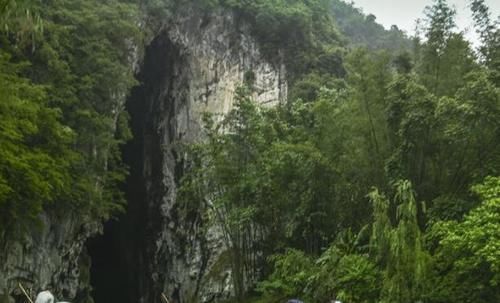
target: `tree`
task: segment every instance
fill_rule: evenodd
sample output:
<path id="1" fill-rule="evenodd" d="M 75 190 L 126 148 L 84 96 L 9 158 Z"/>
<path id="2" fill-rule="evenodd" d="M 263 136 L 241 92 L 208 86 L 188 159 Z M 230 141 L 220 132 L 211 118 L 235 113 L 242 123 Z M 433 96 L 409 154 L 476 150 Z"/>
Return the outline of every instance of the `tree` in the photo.
<path id="1" fill-rule="evenodd" d="M 0 165 L 0 243 L 13 236 L 17 236 L 39 222 L 38 215 L 44 207 L 69 194 L 71 167 L 78 158 L 71 148 L 75 135 L 72 129 L 61 123 L 61 112 L 49 107 L 46 92 L 42 86 L 36 85 L 29 80 L 20 76 L 22 68 L 27 66 L 11 63 L 9 54 L 0 51 L 0 126 Z"/>
<path id="2" fill-rule="evenodd" d="M 424 283 L 427 270 L 428 256 L 423 246 L 423 237 L 417 219 L 417 205 L 414 192 L 409 181 L 399 181 L 395 186 L 395 192 L 394 203 L 397 208 L 395 217 L 391 220 L 389 213 L 390 202 L 375 190 L 370 194 L 375 210 L 373 227 L 372 246 L 378 261 L 384 272 L 384 277 L 381 298 L 381 302 L 415 302 L 422 298 Z"/>
<path id="3" fill-rule="evenodd" d="M 491 21 L 491 12 L 484 2 L 484 0 L 471 0 L 470 5 L 475 23 L 476 31 L 479 34 L 481 42 L 479 49 L 483 62 L 494 74 L 492 75 L 497 86 L 500 82 L 500 73 L 498 72 L 500 69 L 500 29 L 498 26 L 498 22 Z"/>
<path id="4" fill-rule="evenodd" d="M 258 213 L 261 179 L 263 173 L 259 166 L 260 158 L 267 143 L 262 135 L 263 125 L 262 115 L 258 107 L 248 96 L 248 88 L 242 87 L 238 91 L 235 97 L 235 107 L 220 122 L 216 122 L 212 117 L 206 116 L 206 128 L 207 142 L 198 144 L 191 148 L 200 166 L 194 168 L 190 173 L 185 176 L 181 190 L 185 203 L 191 203 L 190 199 L 207 202 L 203 207 L 214 224 L 220 227 L 223 232 L 225 244 L 228 250 L 233 283 L 236 297 L 241 301 L 246 291 L 247 279 L 254 279 L 257 251 L 253 245 L 258 241 L 260 234 L 255 218 Z"/>
<path id="5" fill-rule="evenodd" d="M 439 245 L 435 254 L 439 265 L 437 275 L 444 278 L 437 280 L 442 284 L 437 288 L 442 290 L 441 296 L 447 296 L 449 300 L 471 302 L 497 302 L 500 298 L 498 287 L 500 280 L 500 237 L 497 231 L 500 229 L 500 177 L 487 177 L 482 184 L 477 185 L 472 188 L 473 192 L 481 199 L 480 205 L 465 216 L 464 221 L 442 221 L 433 226 L 433 236 L 439 238 Z"/>
<path id="6" fill-rule="evenodd" d="M 354 48 L 363 47 L 373 50 L 386 50 L 390 52 L 397 52 L 410 49 L 411 42 L 404 32 L 399 29 L 396 25 L 392 25 L 390 30 L 386 30 L 381 24 L 377 23 L 376 17 L 371 14 L 367 15 L 353 2 L 337 0 L 331 0 L 329 5 L 331 13 L 337 26 L 341 31 L 350 46 Z"/>
<path id="7" fill-rule="evenodd" d="M 370 144 L 369 148 L 373 151 L 373 157 L 372 161 L 375 163 L 381 163 L 387 152 L 387 136 L 383 112 L 385 108 L 385 103 L 386 87 L 391 80 L 392 75 L 389 69 L 390 65 L 390 56 L 386 53 L 381 53 L 374 55 L 370 55 L 366 50 L 360 49 L 350 53 L 348 60 L 349 73 L 348 82 L 353 91 L 353 97 L 358 104 L 360 113 L 365 117 L 366 123 L 364 132 L 369 134 L 366 139 Z"/>
<path id="8" fill-rule="evenodd" d="M 315 273 L 317 269 L 313 260 L 301 251 L 292 249 L 286 251 L 284 254 L 272 256 L 270 260 L 273 264 L 273 271 L 270 276 L 259 284 L 258 288 L 264 295 L 273 299 L 274 300 L 285 300 L 291 297 L 299 297 L 303 296 L 309 280 L 311 276 Z"/>
<path id="9" fill-rule="evenodd" d="M 362 303 L 376 302 L 380 294 L 381 284 L 381 273 L 375 262 L 369 258 L 366 253 L 367 241 L 369 237 L 367 234 L 368 229 L 366 225 L 358 234 L 353 234 L 351 230 L 347 229 L 339 233 L 335 240 L 316 261 L 316 269 L 310 277 L 308 286 L 305 291 L 314 302 L 323 302 L 334 299 L 340 300 L 347 303 L 364 302 Z"/>
<path id="10" fill-rule="evenodd" d="M 17 224 L 27 230 L 36 222 L 40 212 L 58 213 L 77 207 L 82 215 L 88 215 L 97 220 L 108 217 L 122 209 L 123 195 L 118 188 L 126 175 L 126 169 L 121 162 L 119 146 L 129 138 L 129 134 L 123 103 L 129 89 L 135 84 L 129 62 L 131 47 L 138 37 L 138 8 L 127 1 L 54 1 L 43 4 L 39 1 L 4 1 L 0 3 L 1 24 L 0 37 L 2 44 L 2 63 L 1 78 L 4 133 L 2 152 L 20 156 L 16 159 L 5 155 L 3 161 L 2 184 L 8 187 L 9 197 L 2 212 L 2 224 L 9 218 L 20 217 Z M 26 32 L 31 39 L 27 44 L 19 38 Z M 26 209 L 17 207 L 22 199 Z"/>
<path id="11" fill-rule="evenodd" d="M 130 136 L 124 106 L 126 95 L 135 82 L 130 65 L 131 44 L 137 43 L 140 36 L 137 21 L 139 17 L 138 7 L 128 1 L 115 0 L 111 1 L 59 1 L 52 3 L 50 9 L 43 9 L 38 3 L 37 10 L 44 21 L 44 38 L 39 41 L 38 50 L 32 55 L 25 57 L 33 62 L 30 74 L 31 80 L 46 86 L 51 107 L 61 109 L 63 121 L 75 131 L 76 137 L 74 148 L 81 156 L 81 161 L 73 167 L 72 175 L 74 179 L 71 201 L 80 207 L 80 211 L 87 213 L 96 218 L 108 218 L 113 214 L 123 209 L 123 193 L 118 189 L 127 174 L 126 169 L 121 161 L 119 148 Z"/>
<path id="12" fill-rule="evenodd" d="M 312 302 L 323 302 L 334 299 L 338 299 L 348 303 L 362 302 L 360 303 L 376 302 L 379 294 L 380 286 L 380 273 L 374 263 L 365 255 L 361 254 L 360 247 L 352 246 L 345 250 L 344 237 L 338 237 L 321 256 L 314 260 L 300 251 L 290 250 L 283 254 L 276 255 L 271 258 L 273 265 L 273 270 L 270 276 L 259 284 L 259 289 L 267 299 L 275 301 L 293 297 L 300 297 Z M 354 242 L 362 241 L 362 232 L 358 235 L 353 237 Z M 355 245 L 360 243 L 350 243 Z M 350 233 L 346 232 L 344 236 Z"/>
<path id="13" fill-rule="evenodd" d="M 412 74 L 399 76 L 390 84 L 387 97 L 387 113 L 386 117 L 389 128 L 389 137 L 392 154 L 388 159 L 386 163 L 386 170 L 390 181 L 395 182 L 399 179 L 406 179 L 410 180 L 418 192 L 426 193 L 426 199 L 428 194 L 432 196 L 432 188 L 428 188 L 429 158 L 433 147 L 434 135 L 433 131 L 435 122 L 434 118 L 434 114 L 436 103 L 434 96 L 428 92 L 426 88 L 418 83 Z"/>
<path id="14" fill-rule="evenodd" d="M 35 11 L 34 13 L 35 3 L 31 0 L 0 0 L 0 32 L 8 32 L 14 34 L 16 38 L 16 43 L 25 44 L 28 42 L 32 43 L 32 51 L 35 47 L 34 42 L 36 36 L 42 32 L 43 28 L 43 23 L 39 15 Z"/>
<path id="15" fill-rule="evenodd" d="M 418 71 L 421 80 L 423 84 L 429 91 L 437 96 L 449 95 L 453 95 L 462 83 L 461 78 L 470 71 L 474 65 L 473 55 L 468 42 L 464 40 L 463 35 L 459 33 L 454 33 L 455 23 L 454 19 L 456 14 L 455 10 L 449 7 L 445 0 L 435 0 L 433 5 L 426 8 L 426 20 L 425 36 L 426 40 L 423 46 L 419 60 Z"/>
<path id="16" fill-rule="evenodd" d="M 498 90 L 490 80 L 489 73 L 483 70 L 469 74 L 465 78 L 465 85 L 459 89 L 454 97 L 443 97 L 437 103 L 435 118 L 435 127 L 436 149 L 432 166 L 434 183 L 441 194 L 454 193 L 455 198 L 467 198 L 470 184 L 476 183 L 488 175 L 494 173 L 498 170 L 498 138 L 500 110 L 498 101 L 500 97 Z"/>

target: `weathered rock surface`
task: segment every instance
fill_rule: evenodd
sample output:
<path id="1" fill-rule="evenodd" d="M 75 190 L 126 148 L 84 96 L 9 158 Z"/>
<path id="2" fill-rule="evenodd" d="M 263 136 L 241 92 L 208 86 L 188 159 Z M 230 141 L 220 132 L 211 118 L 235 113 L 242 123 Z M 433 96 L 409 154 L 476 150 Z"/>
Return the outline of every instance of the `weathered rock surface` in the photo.
<path id="1" fill-rule="evenodd" d="M 24 298 L 18 286 L 19 281 L 34 294 L 41 289 L 53 289 L 61 297 L 75 298 L 78 293 L 88 292 L 88 282 L 85 278 L 88 265 L 82 264 L 85 243 L 89 236 L 97 233 L 102 226 L 98 223 L 81 217 L 76 214 L 62 217 L 51 216 L 44 214 L 41 218 L 43 226 L 25 237 L 23 241 L 8 243 L 4 250 L 0 264 L 0 294 Z"/>
<path id="2" fill-rule="evenodd" d="M 208 226 L 197 214 L 185 215 L 176 201 L 178 181 L 182 173 L 182 156 L 178 148 L 180 144 L 199 139 L 202 126 L 201 120 L 203 112 L 224 113 L 232 109 L 235 90 L 243 84 L 245 76 L 250 73 L 255 79 L 254 99 L 261 104 L 273 105 L 286 99 L 287 89 L 284 64 L 277 62 L 271 64 L 264 59 L 247 26 L 239 24 L 232 14 L 220 11 L 208 14 L 192 12 L 184 18 L 179 18 L 166 26 L 148 48 L 142 72 L 143 90 L 135 96 L 136 107 L 142 104 L 143 114 L 143 178 L 147 197 L 144 202 L 149 210 L 147 220 L 151 225 L 145 233 L 156 236 L 147 244 L 146 258 L 150 263 L 149 282 L 152 286 L 142 290 L 141 302 L 152 302 L 163 292 L 178 302 L 195 301 L 200 300 L 206 302 L 231 295 L 230 271 L 224 264 L 224 246 L 217 226 Z"/>

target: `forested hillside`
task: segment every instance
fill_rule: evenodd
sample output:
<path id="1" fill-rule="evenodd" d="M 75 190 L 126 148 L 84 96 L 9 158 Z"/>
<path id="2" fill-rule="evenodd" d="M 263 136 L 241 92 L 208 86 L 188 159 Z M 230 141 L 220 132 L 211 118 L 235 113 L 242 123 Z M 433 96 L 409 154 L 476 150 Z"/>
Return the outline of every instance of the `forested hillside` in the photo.
<path id="1" fill-rule="evenodd" d="M 190 147 L 194 158 L 191 170 L 183 182 L 186 206 L 200 209 L 202 201 L 212 206 L 206 211 L 208 216 L 223 226 L 231 252 L 235 289 L 242 289 L 246 275 L 264 269 L 264 280 L 257 283 L 255 290 L 262 302 L 277 302 L 294 297 L 304 298 L 306 302 L 325 302 L 335 298 L 345 302 L 495 302 L 499 300 L 498 281 L 499 180 L 500 158 L 500 109 L 498 67 L 499 31 L 482 0 L 472 2 L 472 11 L 483 45 L 478 54 L 454 27 L 454 12 L 443 0 L 435 1 L 428 11 L 425 36 L 409 51 L 379 51 L 362 48 L 345 51 L 341 59 L 346 74 L 341 76 L 316 70 L 295 83 L 288 103 L 271 109 L 259 107 L 248 97 L 253 88 L 250 82 L 238 92 L 236 108 L 224 117 L 207 116 L 207 141 Z M 349 20 L 341 21 L 349 39 Z M 364 28 L 377 32 L 376 24 Z M 353 36 L 360 44 L 370 43 Z M 357 12 L 350 18 L 363 18 Z M 355 12 L 348 5 L 335 3 Z M 372 45 L 371 49 L 384 48 L 380 45 Z"/>
<path id="2" fill-rule="evenodd" d="M 391 26 L 390 30 L 385 30 L 384 27 L 376 22 L 376 16 L 372 14 L 367 15 L 363 14 L 362 10 L 355 5 L 352 1 L 350 2 L 339 0 L 331 1 L 331 7 L 336 26 L 340 29 L 351 46 L 356 47 L 366 47 L 372 49 L 386 49 L 396 51 L 409 50 L 412 45 L 410 38 L 401 30 L 400 30 L 396 24 Z"/>
<path id="3" fill-rule="evenodd" d="M 272 107 L 258 105 L 252 97 L 259 92 L 253 72 L 248 70 L 241 86 L 235 92 L 234 108 L 227 113 L 207 113 L 201 141 L 182 145 L 178 165 L 183 174 L 178 177 L 178 218 L 197 217 L 220 228 L 226 250 L 224 262 L 229 265 L 232 290 L 235 301 L 282 302 L 293 297 L 316 303 L 337 299 L 345 303 L 469 302 L 500 303 L 500 27 L 483 0 L 468 1 L 481 44 L 477 51 L 455 27 L 455 13 L 445 0 L 435 0 L 423 18 L 425 30 L 421 37 L 408 37 L 395 26 L 388 31 L 352 5 L 339 0 L 196 0 L 65 0 L 33 1 L 0 0 L 0 257 L 9 250 L 9 244 L 43 225 L 40 215 L 45 212 L 60 218 L 71 211 L 90 220 L 105 222 L 127 210 L 124 185 L 129 170 L 122 160 L 122 146 L 131 140 L 130 114 L 125 106 L 128 95 L 138 84 L 136 67 L 150 38 L 188 3 L 206 11 L 230 10 L 238 21 L 249 25 L 264 57 L 271 62 L 285 62 L 289 89 L 287 102 Z"/>

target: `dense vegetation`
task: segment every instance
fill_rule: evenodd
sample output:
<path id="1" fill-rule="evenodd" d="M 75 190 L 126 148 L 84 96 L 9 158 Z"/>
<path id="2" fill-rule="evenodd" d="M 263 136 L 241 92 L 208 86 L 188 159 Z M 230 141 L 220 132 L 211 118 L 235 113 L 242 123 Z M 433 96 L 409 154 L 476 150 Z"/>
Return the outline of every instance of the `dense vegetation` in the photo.
<path id="1" fill-rule="evenodd" d="M 37 218 L 43 209 L 63 213 L 68 209 L 77 209 L 84 216 L 105 219 L 120 209 L 123 201 L 119 185 L 126 175 L 126 170 L 120 159 L 119 146 L 130 137 L 124 103 L 125 98 L 135 82 L 131 68 L 133 56 L 140 55 L 142 42 L 173 15 L 179 12 L 187 4 L 200 6 L 205 10 L 224 8 L 234 10 L 239 17 L 251 24 L 264 52 L 272 59 L 283 56 L 298 69 L 291 73 L 290 79 L 317 79 L 317 74 L 337 76 L 344 75 L 341 59 L 340 35 L 335 28 L 327 9 L 328 1 L 217 1 L 125 0 L 85 1 L 53 0 L 44 2 L 29 0 L 0 0 L 0 83 L 2 98 L 0 139 L 0 240 L 21 233 L 29 226 L 38 222 Z"/>
<path id="2" fill-rule="evenodd" d="M 335 23 L 349 42 L 350 46 L 357 47 L 361 46 L 373 49 L 386 49 L 394 51 L 400 51 L 406 49 L 410 49 L 411 45 L 411 41 L 402 30 L 395 25 L 391 26 L 390 30 L 385 30 L 384 27 L 376 22 L 376 17 L 372 14 L 367 15 L 363 14 L 362 10 L 353 5 L 352 2 L 348 3 L 340 0 L 335 0 L 331 2 L 331 9 Z"/>
<path id="3" fill-rule="evenodd" d="M 336 298 L 346 302 L 489 302 L 500 302 L 500 39 L 500 30 L 482 0 L 470 0 L 471 9 L 482 44 L 476 53 L 454 26 L 454 12 L 444 0 L 438 0 L 426 11 L 424 36 L 409 40 L 396 26 L 387 32 L 353 6 L 337 0 L 206 0 L 200 1 L 68 0 L 32 1 L 0 0 L 0 244 L 38 223 L 41 212 L 57 214 L 72 210 L 95 220 L 107 219 L 123 207 L 123 195 L 118 186 L 127 174 L 120 157 L 120 145 L 131 137 L 123 101 L 135 83 L 129 61 L 144 35 L 158 27 L 159 21 L 175 14 L 187 1 L 208 10 L 226 7 L 251 25 L 265 55 L 271 60 L 284 60 L 290 71 L 290 101 L 275 108 L 262 108 L 251 99 L 252 81 L 248 81 L 237 91 L 235 108 L 225 116 L 206 115 L 205 141 L 187 147 L 189 166 L 179 194 L 185 213 L 199 213 L 223 229 L 237 299 L 241 300 L 256 294 L 262 302 L 273 302 L 292 297 L 304 298 L 309 302 L 323 302 Z"/>
<path id="4" fill-rule="evenodd" d="M 183 198 L 188 212 L 206 208 L 206 218 L 222 226 L 228 247 L 235 289 L 241 301 L 245 296 L 248 280 L 255 283 L 249 290 L 259 294 L 261 302 L 277 302 L 293 297 L 303 298 L 308 302 L 323 302 L 336 298 L 346 302 L 495 302 L 499 300 L 499 236 L 500 105 L 498 41 L 500 32 L 482 1 L 471 1 L 471 8 L 483 43 L 477 54 L 461 33 L 454 31 L 454 12 L 444 0 L 437 0 L 426 12 L 424 37 L 416 37 L 411 51 L 352 49 L 343 56 L 344 77 L 313 69 L 293 84 L 289 103 L 271 109 L 258 107 L 251 99 L 252 82 L 238 90 L 236 107 L 227 116 L 206 116 L 206 142 L 190 146 L 192 166 L 183 183 Z"/>
<path id="5" fill-rule="evenodd" d="M 81 215 L 93 218 L 107 218 L 123 205 L 122 193 L 117 188 L 126 175 L 120 160 L 119 145 L 129 138 L 126 114 L 123 110 L 124 97 L 135 83 L 129 62 L 130 48 L 139 35 L 139 30 L 135 24 L 138 19 L 138 9 L 136 5 L 122 1 L 70 1 L 60 0 L 43 2 L 2 0 L 0 4 L 2 28 L 0 34 L 0 216 L 0 242 L 17 235 L 38 222 L 38 216 L 43 209 L 63 213 L 69 209 L 77 209 Z"/>

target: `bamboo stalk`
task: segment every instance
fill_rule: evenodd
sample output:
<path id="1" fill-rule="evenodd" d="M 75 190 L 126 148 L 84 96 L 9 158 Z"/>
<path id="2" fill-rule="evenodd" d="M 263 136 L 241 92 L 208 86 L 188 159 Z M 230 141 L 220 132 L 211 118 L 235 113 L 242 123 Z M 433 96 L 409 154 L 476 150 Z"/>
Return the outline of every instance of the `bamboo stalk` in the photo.
<path id="1" fill-rule="evenodd" d="M 34 303 L 30 296 L 28 294 L 25 289 L 19 281 L 18 284 L 19 287 L 22 291 L 26 297 L 29 301 L 30 303 Z"/>
<path id="2" fill-rule="evenodd" d="M 161 294 L 163 299 L 164 299 L 166 303 L 170 303 L 168 299 L 164 293 Z"/>

